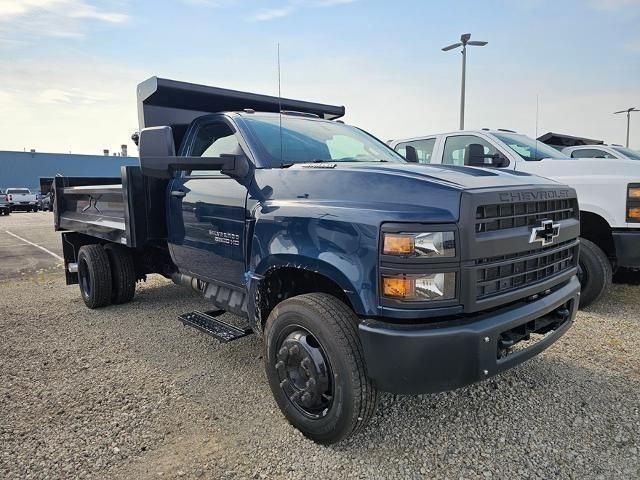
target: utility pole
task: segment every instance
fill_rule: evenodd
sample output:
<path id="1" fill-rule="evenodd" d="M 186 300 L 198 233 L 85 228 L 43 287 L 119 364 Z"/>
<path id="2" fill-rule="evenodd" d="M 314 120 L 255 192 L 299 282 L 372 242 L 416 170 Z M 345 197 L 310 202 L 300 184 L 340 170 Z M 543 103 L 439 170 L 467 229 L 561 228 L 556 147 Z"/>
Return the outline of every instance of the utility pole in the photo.
<path id="1" fill-rule="evenodd" d="M 627 114 L 627 119 L 626 140 L 626 145 L 625 143 L 626 148 L 629 148 L 630 126 L 630 122 L 631 112 L 636 112 L 640 111 L 636 107 L 632 107 L 625 110 L 614 112 L 614 114 L 618 114 L 625 113 Z"/>
<path id="2" fill-rule="evenodd" d="M 483 41 L 470 41 L 471 33 L 461 34 L 460 42 L 458 42 L 442 48 L 442 51 L 448 51 L 462 46 L 462 69 L 461 90 L 460 113 L 460 130 L 464 130 L 465 101 L 466 91 L 466 49 L 467 45 L 472 46 L 485 46 L 489 42 Z"/>

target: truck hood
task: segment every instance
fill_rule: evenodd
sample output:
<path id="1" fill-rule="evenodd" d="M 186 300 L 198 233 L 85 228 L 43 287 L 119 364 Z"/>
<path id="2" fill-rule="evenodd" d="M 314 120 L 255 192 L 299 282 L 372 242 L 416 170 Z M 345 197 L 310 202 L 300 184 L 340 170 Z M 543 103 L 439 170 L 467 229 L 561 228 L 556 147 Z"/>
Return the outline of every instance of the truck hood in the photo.
<path id="1" fill-rule="evenodd" d="M 498 190 L 562 188 L 557 182 L 520 172 L 501 171 L 467 167 L 418 165 L 402 163 L 353 163 L 332 163 L 298 164 L 285 169 L 258 169 L 255 173 L 255 181 L 250 190 L 249 203 L 257 201 L 260 206 L 267 209 L 287 210 L 291 216 L 293 210 L 299 210 L 295 215 L 310 215 L 312 210 L 321 216 L 339 217 L 349 221 L 360 221 L 366 216 L 383 218 L 387 221 L 444 223 L 458 221 L 461 197 L 464 191 L 485 190 Z"/>
<path id="2" fill-rule="evenodd" d="M 410 178 L 442 184 L 460 190 L 483 188 L 494 188 L 520 186 L 532 186 L 558 184 L 553 180 L 540 177 L 523 172 L 462 166 L 413 164 L 409 163 L 379 163 L 351 162 L 350 163 L 308 164 L 301 164 L 295 165 L 290 168 L 306 170 L 316 168 L 326 168 L 340 171 L 345 170 L 370 173 L 380 175 Z M 329 165 L 329 167 L 318 167 L 323 165 Z"/>

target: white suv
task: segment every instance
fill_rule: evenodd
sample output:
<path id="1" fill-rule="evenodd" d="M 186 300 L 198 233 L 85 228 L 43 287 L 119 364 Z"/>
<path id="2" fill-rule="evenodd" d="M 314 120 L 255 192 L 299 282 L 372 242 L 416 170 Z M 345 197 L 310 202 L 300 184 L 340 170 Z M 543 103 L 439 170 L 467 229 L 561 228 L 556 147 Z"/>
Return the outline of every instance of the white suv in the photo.
<path id="1" fill-rule="evenodd" d="M 611 284 L 613 272 L 617 267 L 640 269 L 640 161 L 619 159 L 612 163 L 598 159 L 574 159 L 545 144 L 515 132 L 503 130 L 480 130 L 476 131 L 461 131 L 388 142 L 390 146 L 410 160 L 422 163 L 497 168 L 543 176 L 571 186 L 577 191 L 581 215 L 581 247 L 579 263 L 579 277 L 582 285 L 581 306 L 585 306 L 597 300 L 604 294 Z"/>

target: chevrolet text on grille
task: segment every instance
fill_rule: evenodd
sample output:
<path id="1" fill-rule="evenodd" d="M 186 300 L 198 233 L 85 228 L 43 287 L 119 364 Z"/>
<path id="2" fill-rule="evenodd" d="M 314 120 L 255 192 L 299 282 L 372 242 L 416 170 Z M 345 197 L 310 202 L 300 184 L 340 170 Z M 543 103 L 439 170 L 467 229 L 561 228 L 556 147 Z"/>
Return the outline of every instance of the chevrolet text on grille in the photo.
<path id="1" fill-rule="evenodd" d="M 554 190 L 550 191 L 538 191 L 516 192 L 507 192 L 499 194 L 499 200 L 502 202 L 512 202 L 535 201 L 569 198 L 572 193 L 568 190 Z"/>

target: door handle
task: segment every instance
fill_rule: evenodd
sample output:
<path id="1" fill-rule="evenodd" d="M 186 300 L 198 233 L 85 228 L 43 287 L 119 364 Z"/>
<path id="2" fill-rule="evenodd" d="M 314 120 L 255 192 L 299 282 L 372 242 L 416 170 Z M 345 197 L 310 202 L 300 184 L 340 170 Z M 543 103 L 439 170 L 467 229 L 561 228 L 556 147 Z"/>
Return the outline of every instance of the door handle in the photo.
<path id="1" fill-rule="evenodd" d="M 170 195 L 173 197 L 175 197 L 180 198 L 185 196 L 186 194 L 184 191 L 180 190 L 173 190 L 175 191 L 171 191 Z"/>

